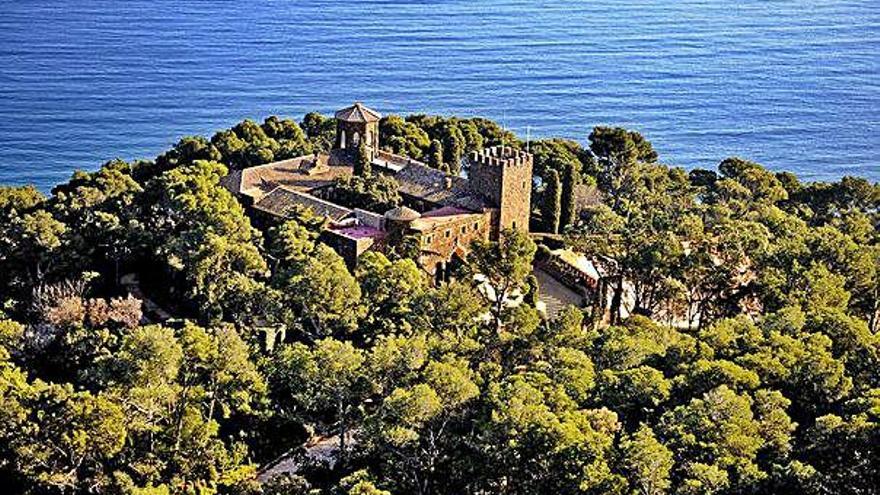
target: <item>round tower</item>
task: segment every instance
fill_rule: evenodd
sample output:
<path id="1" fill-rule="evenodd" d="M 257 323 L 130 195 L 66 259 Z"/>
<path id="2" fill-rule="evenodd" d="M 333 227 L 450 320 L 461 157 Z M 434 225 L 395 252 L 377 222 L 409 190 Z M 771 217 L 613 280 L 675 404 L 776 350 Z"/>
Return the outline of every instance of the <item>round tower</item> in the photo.
<path id="1" fill-rule="evenodd" d="M 418 212 L 405 206 L 400 206 L 387 211 L 384 215 L 385 225 L 385 229 L 389 234 L 401 236 L 406 232 L 412 222 L 421 217 Z"/>

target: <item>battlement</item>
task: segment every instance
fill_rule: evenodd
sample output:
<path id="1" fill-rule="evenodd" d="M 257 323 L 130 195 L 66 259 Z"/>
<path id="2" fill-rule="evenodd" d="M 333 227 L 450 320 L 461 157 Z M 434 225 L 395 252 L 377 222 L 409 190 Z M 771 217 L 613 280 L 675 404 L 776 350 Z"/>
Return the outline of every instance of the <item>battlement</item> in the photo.
<path id="1" fill-rule="evenodd" d="M 506 167 L 521 166 L 531 167 L 533 164 L 533 155 L 524 151 L 507 146 L 493 146 L 482 150 L 472 152 L 469 157 L 471 163 L 487 166 L 498 167 L 502 166 Z"/>

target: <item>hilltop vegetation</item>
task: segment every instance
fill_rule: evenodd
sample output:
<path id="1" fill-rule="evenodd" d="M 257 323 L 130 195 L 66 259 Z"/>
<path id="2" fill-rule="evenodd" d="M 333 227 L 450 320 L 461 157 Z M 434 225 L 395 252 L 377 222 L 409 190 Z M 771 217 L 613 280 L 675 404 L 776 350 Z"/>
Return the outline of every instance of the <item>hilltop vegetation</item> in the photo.
<path id="1" fill-rule="evenodd" d="M 619 128 L 595 128 L 584 146 L 560 138 L 529 143 L 535 156 L 534 207 L 543 228 L 584 253 L 613 260 L 611 279 L 632 283 L 635 317 L 611 307 L 609 324 L 588 309 L 569 308 L 548 320 L 534 308 L 537 286 L 528 274 L 538 247 L 526 236 L 511 233 L 500 243 L 478 243 L 456 281 L 435 288 L 405 255 L 367 254 L 353 274 L 334 251 L 316 240 L 324 222 L 305 211 L 289 222 L 259 231 L 220 180 L 229 170 L 327 149 L 334 142 L 332 121 L 311 113 L 300 123 L 271 117 L 261 125 L 247 120 L 210 138 L 188 137 L 153 161 L 110 161 L 94 173 L 78 172 L 46 196 L 31 187 L 0 187 L 0 485 L 10 493 L 211 494 L 601 494 L 877 493 L 880 481 L 880 186 L 854 177 L 831 183 L 806 183 L 740 158 L 725 159 L 715 171 L 668 168 L 643 136 Z M 400 152 L 455 173 L 463 153 L 492 144 L 524 145 L 491 121 L 421 116 L 383 118 L 381 140 Z M 292 450 L 299 471 L 259 483 L 256 470 Z M 340 449 L 333 465 L 310 461 L 299 448 L 313 436 Z M 520 306 L 497 304 L 469 281 L 478 272 L 498 294 L 524 294 Z M 128 286 L 176 318 L 156 324 L 158 310 L 126 295 Z M 283 327 L 286 339 L 267 347 L 266 334 Z M 583 201 L 578 187 L 596 188 L 599 201 Z"/>

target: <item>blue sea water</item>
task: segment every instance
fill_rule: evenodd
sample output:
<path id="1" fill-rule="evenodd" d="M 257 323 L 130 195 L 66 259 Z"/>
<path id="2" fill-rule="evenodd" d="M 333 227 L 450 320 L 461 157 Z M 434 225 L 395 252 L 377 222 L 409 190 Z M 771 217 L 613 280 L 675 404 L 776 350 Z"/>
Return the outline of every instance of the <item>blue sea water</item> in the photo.
<path id="1" fill-rule="evenodd" d="M 495 119 L 523 135 L 569 137 L 583 142 L 594 124 L 616 124 L 640 130 L 652 141 L 666 163 L 688 167 L 713 167 L 726 156 L 738 155 L 812 179 L 834 179 L 849 174 L 880 180 L 880 2 L 876 0 L 609 0 L 580 1 L 490 0 L 349 0 L 184 1 L 173 0 L 0 0 L 0 184 L 34 183 L 43 188 L 66 179 L 74 169 L 93 169 L 109 158 L 151 158 L 185 135 L 210 134 L 243 118 L 280 114 L 298 118 L 311 109 L 328 113 L 357 99 L 383 112 L 479 115 Z"/>

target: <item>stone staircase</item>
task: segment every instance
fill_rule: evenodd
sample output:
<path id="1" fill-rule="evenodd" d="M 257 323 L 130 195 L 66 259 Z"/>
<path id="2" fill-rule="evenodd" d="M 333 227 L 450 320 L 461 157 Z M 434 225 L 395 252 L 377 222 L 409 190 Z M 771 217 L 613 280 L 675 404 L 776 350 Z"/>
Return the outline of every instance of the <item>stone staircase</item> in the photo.
<path id="1" fill-rule="evenodd" d="M 570 305 L 581 307 L 583 303 L 583 299 L 581 295 L 570 289 L 558 281 L 545 271 L 539 268 L 534 268 L 533 273 L 536 277 L 538 281 L 540 289 L 539 294 L 539 302 L 543 303 L 548 317 L 555 317 L 565 306 Z"/>

